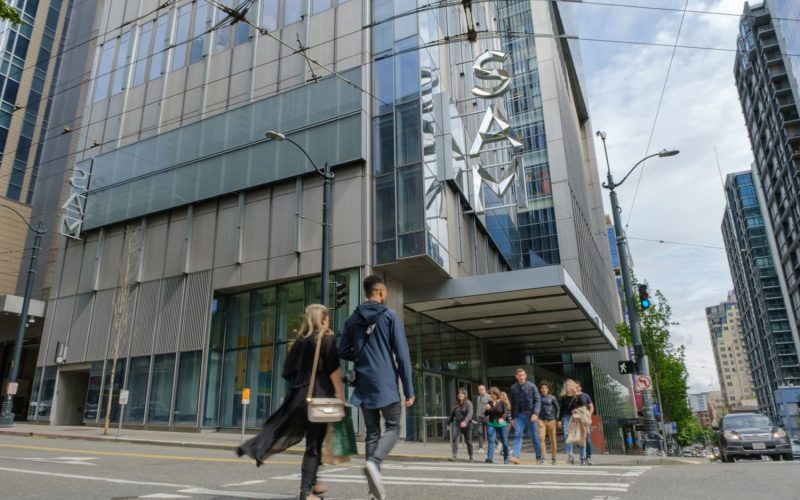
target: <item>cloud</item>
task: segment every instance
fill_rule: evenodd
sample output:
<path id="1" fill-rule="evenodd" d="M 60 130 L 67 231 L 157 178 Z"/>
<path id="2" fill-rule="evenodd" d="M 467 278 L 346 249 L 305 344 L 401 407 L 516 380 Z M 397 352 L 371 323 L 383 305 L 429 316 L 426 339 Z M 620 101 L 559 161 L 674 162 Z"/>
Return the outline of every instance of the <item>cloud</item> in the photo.
<path id="1" fill-rule="evenodd" d="M 649 159 L 638 174 L 634 173 L 618 191 L 629 237 L 722 247 L 721 222 L 725 204 L 722 177 L 731 172 L 748 170 L 753 159 L 733 76 L 734 52 L 677 48 L 657 119 L 651 146 L 647 148 L 673 48 L 605 42 L 580 41 L 590 113 L 594 127 L 607 132 L 609 156 L 617 181 L 640 159 L 663 148 L 681 150 L 679 157 Z M 692 391 L 704 391 L 718 384 L 704 308 L 724 301 L 732 284 L 725 251 L 717 249 L 629 240 L 637 275 L 665 294 L 673 309 L 674 320 L 680 323 L 673 330 L 673 341 L 686 345 Z M 609 40 L 629 40 L 674 44 L 682 13 L 570 3 L 579 37 Z M 738 32 L 738 17 L 706 14 L 686 14 L 678 44 L 734 49 Z M 691 1 L 688 9 L 740 14 L 744 3 L 738 0 Z M 683 8 L 684 0 L 659 3 L 659 7 Z M 603 158 L 601 142 L 596 142 L 598 158 Z M 652 2 L 639 1 L 638 5 L 651 6 Z"/>

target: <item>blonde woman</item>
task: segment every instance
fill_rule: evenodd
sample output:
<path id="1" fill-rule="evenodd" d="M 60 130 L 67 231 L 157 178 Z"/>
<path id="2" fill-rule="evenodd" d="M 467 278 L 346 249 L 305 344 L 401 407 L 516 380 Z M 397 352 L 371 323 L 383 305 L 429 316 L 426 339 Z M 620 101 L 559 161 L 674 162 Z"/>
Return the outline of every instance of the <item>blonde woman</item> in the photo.
<path id="1" fill-rule="evenodd" d="M 268 457 L 281 452 L 305 439 L 305 451 L 302 462 L 300 500 L 317 500 L 321 498 L 313 493 L 323 443 L 327 428 L 326 423 L 313 423 L 308 421 L 306 399 L 317 341 L 320 335 L 322 336 L 316 382 L 314 386 L 314 397 L 339 398 L 344 402 L 344 393 L 339 366 L 338 352 L 334 335 L 329 326 L 328 310 L 324 305 L 313 304 L 306 307 L 303 323 L 285 361 L 282 377 L 289 382 L 290 388 L 281 406 L 265 422 L 260 433 L 237 449 L 238 456 L 246 454 L 255 460 L 258 467 Z"/>
<path id="2" fill-rule="evenodd" d="M 582 466 L 586 464 L 585 447 L 579 443 L 585 443 L 586 430 L 581 417 L 582 413 L 588 412 L 585 401 L 581 398 L 575 381 L 571 379 L 567 379 L 564 384 L 561 394 L 561 409 L 562 421 L 558 423 L 558 427 L 564 429 L 565 443 L 565 450 L 567 454 L 567 459 L 569 464 L 574 464 L 573 449 L 573 444 L 577 445 Z M 575 439 L 575 434 L 582 434 L 584 440 Z"/>

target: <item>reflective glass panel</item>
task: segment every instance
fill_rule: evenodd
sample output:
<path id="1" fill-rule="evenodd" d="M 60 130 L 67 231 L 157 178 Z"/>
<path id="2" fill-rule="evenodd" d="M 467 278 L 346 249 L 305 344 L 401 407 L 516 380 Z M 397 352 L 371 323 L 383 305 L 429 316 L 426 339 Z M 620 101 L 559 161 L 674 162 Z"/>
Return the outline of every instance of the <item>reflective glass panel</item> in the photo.
<path id="1" fill-rule="evenodd" d="M 94 361 L 91 366 L 84 413 L 84 423 L 94 423 L 98 420 L 100 394 L 104 363 L 103 361 Z"/>
<path id="2" fill-rule="evenodd" d="M 179 7 L 177 14 L 175 30 L 175 36 L 173 42 L 174 47 L 172 62 L 172 70 L 180 69 L 186 65 L 187 43 L 189 38 L 190 24 L 190 17 L 192 10 L 192 4 Z"/>
<path id="3" fill-rule="evenodd" d="M 424 225 L 423 200 L 423 182 L 421 169 L 421 165 L 413 165 L 413 166 L 397 169 L 397 225 L 398 233 L 404 233 L 422 230 Z"/>
<path id="4" fill-rule="evenodd" d="M 39 402 L 37 409 L 37 419 L 44 420 L 48 420 L 50 416 L 54 394 L 57 371 L 57 366 L 51 366 L 45 368 L 44 374 L 42 379 Z"/>
<path id="5" fill-rule="evenodd" d="M 153 45 L 153 54 L 151 60 L 149 72 L 149 79 L 152 80 L 160 77 L 163 71 L 164 59 L 164 52 L 167 48 L 168 28 L 168 15 L 162 15 L 157 19 Z"/>
<path id="6" fill-rule="evenodd" d="M 180 353 L 177 385 L 176 390 L 174 416 L 174 425 L 187 425 L 192 426 L 196 425 L 199 399 L 199 386 L 201 374 L 201 369 L 202 351 L 193 351 Z"/>
<path id="7" fill-rule="evenodd" d="M 95 80 L 95 102 L 104 99 L 108 96 L 109 84 L 113 67 L 113 61 L 116 49 L 116 39 L 110 39 L 102 47 L 100 53 L 100 59 Z M 4 99 L 8 100 L 5 96 Z"/>
<path id="8" fill-rule="evenodd" d="M 175 353 L 157 355 L 154 357 L 152 381 L 148 409 L 147 424 L 168 424 L 169 422 L 172 391 L 174 375 L 175 361 Z"/>
<path id="9" fill-rule="evenodd" d="M 132 83 L 133 87 L 143 84 L 145 80 L 146 70 L 152 35 L 152 23 L 147 23 L 141 27 L 137 50 L 136 52 L 134 66 L 134 73 Z"/>
<path id="10" fill-rule="evenodd" d="M 277 29 L 278 25 L 278 0 L 261 0 L 262 7 L 261 14 L 261 22 L 260 26 L 268 31 L 273 31 Z"/>
<path id="11" fill-rule="evenodd" d="M 111 422 L 118 422 L 119 414 L 119 393 L 123 386 L 127 359 L 118 359 L 114 368 L 113 389 L 111 396 Z M 109 392 L 112 387 L 110 383 L 111 380 L 112 360 L 107 360 L 104 376 L 103 393 L 100 410 L 100 420 L 105 419 Z"/>
<path id="12" fill-rule="evenodd" d="M 401 166 L 421 161 L 422 153 L 421 137 L 422 133 L 421 126 L 420 106 L 418 101 L 414 101 L 396 107 L 396 113 L 395 140 L 396 142 L 396 165 Z"/>
<path id="13" fill-rule="evenodd" d="M 112 84 L 111 93 L 113 95 L 120 93 L 125 88 L 125 78 L 127 74 L 128 64 L 128 57 L 130 48 L 131 32 L 129 31 L 122 34 L 119 39 L 119 47 Z"/>
<path id="14" fill-rule="evenodd" d="M 32 390 L 31 395 L 28 412 L 28 419 L 33 420 L 37 419 L 37 411 L 39 395 L 39 390 L 41 383 L 43 367 L 37 367 L 35 371 Z"/>
<path id="15" fill-rule="evenodd" d="M 125 413 L 124 422 L 134 424 L 144 424 L 145 409 L 147 398 L 147 388 L 151 357 L 149 356 L 142 356 L 140 357 L 131 358 L 127 384 L 127 389 L 129 392 L 129 398 L 128 403 L 125 408 Z"/>
<path id="16" fill-rule="evenodd" d="M 205 2 L 201 2 L 197 4 L 197 8 L 195 14 L 192 33 L 192 37 L 190 59 L 190 64 L 201 60 L 205 52 L 205 41 L 208 34 L 204 34 L 207 29 L 208 4 Z"/>

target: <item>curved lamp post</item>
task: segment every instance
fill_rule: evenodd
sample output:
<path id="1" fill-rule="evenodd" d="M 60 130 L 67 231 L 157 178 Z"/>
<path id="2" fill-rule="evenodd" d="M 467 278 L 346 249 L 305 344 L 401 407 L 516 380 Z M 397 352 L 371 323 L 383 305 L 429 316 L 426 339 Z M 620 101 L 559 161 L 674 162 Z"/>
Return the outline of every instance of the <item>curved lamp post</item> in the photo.
<path id="1" fill-rule="evenodd" d="M 322 304 L 329 307 L 329 285 L 330 263 L 330 214 L 331 182 L 334 176 L 327 161 L 325 163 L 323 169 L 320 169 L 304 148 L 281 132 L 271 130 L 266 132 L 265 136 L 271 140 L 289 142 L 299 149 L 305 156 L 317 172 L 324 177 L 323 190 L 323 198 L 321 268 L 321 292 Z"/>
<path id="2" fill-rule="evenodd" d="M 26 282 L 21 312 L 13 356 L 12 364 L 8 380 L 8 384 L 0 413 L 0 427 L 12 427 L 14 422 L 13 403 L 13 398 L 17 390 L 18 369 L 21 359 L 22 349 L 27 321 L 33 281 L 36 271 L 36 265 L 41 242 L 41 237 L 46 231 L 41 221 L 35 228 L 16 210 L 9 206 L 0 204 L 0 207 L 5 208 L 15 213 L 35 235 Z"/>
<path id="3" fill-rule="evenodd" d="M 664 150 L 647 156 L 636 163 L 619 182 L 615 182 L 611 173 L 606 144 L 606 133 L 599 131 L 595 134 L 600 137 L 603 143 L 607 167 L 607 181 L 601 185 L 610 191 L 610 198 L 615 226 L 616 242 L 618 250 L 629 324 L 636 358 L 636 374 L 650 376 L 649 363 L 647 355 L 643 348 L 639 326 L 638 316 L 633 297 L 632 280 L 628 264 L 626 240 L 621 220 L 621 211 L 615 189 L 623 183 L 638 166 L 648 159 L 655 157 L 670 157 L 679 154 L 678 150 Z M 651 389 L 641 391 L 646 435 L 645 448 L 651 448 L 660 449 L 661 443 L 654 414 Z"/>

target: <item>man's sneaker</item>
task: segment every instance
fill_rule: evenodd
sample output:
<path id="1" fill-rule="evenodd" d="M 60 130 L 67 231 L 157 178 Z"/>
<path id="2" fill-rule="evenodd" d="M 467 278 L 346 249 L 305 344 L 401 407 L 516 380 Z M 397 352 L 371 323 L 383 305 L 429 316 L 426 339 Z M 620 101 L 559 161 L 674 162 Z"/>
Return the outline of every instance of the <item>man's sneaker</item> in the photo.
<path id="1" fill-rule="evenodd" d="M 374 496 L 376 500 L 385 500 L 385 490 L 383 485 L 380 471 L 376 463 L 369 460 L 366 460 L 364 470 L 368 483 L 370 494 Z"/>
<path id="2" fill-rule="evenodd" d="M 507 464 L 505 465 L 509 464 L 509 460 L 507 459 L 505 459 L 504 462 L 504 464 Z"/>
<path id="3" fill-rule="evenodd" d="M 487 458 L 483 461 L 488 464 L 492 464 L 494 460 Z"/>
<path id="4" fill-rule="evenodd" d="M 552 466 L 553 465 L 557 465 L 557 461 L 555 457 L 553 457 L 551 461 Z"/>
<path id="5" fill-rule="evenodd" d="M 519 464 L 520 462 L 520 460 L 516 457 L 512 457 L 507 461 L 513 464 Z"/>
<path id="6" fill-rule="evenodd" d="M 453 457 L 448 458 L 448 461 L 453 462 L 455 462 L 457 459 L 456 455 L 451 456 Z"/>
<path id="7" fill-rule="evenodd" d="M 585 465 L 592 465 L 591 458 L 589 457 L 588 456 L 585 460 Z"/>
<path id="8" fill-rule="evenodd" d="M 537 459 L 536 464 L 538 465 L 542 465 L 544 464 L 544 460 L 540 459 Z"/>
<path id="9" fill-rule="evenodd" d="M 581 458 L 580 460 L 580 464 L 582 465 L 586 465 L 586 458 Z"/>
<path id="10" fill-rule="evenodd" d="M 568 454 L 568 458 L 567 460 L 568 464 L 573 465 L 574 465 L 575 461 L 574 462 L 574 457 L 571 453 L 569 456 Z"/>
<path id="11" fill-rule="evenodd" d="M 482 447 L 478 449 L 478 453 L 480 454 L 484 454 L 485 452 L 483 448 Z"/>

